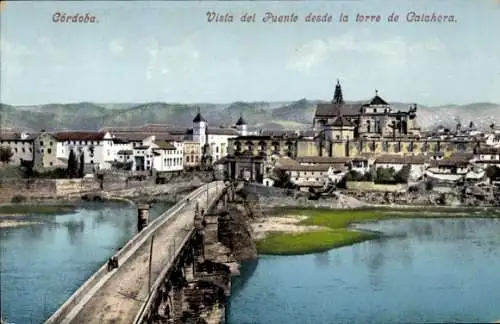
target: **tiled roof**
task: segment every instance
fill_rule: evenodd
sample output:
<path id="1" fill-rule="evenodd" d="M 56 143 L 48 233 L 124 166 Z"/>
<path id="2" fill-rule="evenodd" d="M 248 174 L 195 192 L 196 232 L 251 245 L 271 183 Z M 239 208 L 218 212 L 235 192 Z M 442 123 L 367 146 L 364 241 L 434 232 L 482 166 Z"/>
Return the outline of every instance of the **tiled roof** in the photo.
<path id="1" fill-rule="evenodd" d="M 73 141 L 77 140 L 90 141 L 96 141 L 103 140 L 105 135 L 106 135 L 106 132 L 89 132 L 79 131 L 81 132 L 75 131 L 77 132 L 58 132 L 54 134 L 54 137 L 59 141 Z"/>
<path id="2" fill-rule="evenodd" d="M 305 157 L 299 157 L 296 159 L 298 163 L 307 163 L 328 164 L 333 164 L 346 163 L 354 159 L 350 157 L 337 157 L 315 156 L 307 156 Z"/>
<path id="3" fill-rule="evenodd" d="M 424 164 L 428 162 L 428 158 L 425 156 L 421 156 L 417 155 L 413 156 L 389 155 L 383 155 L 381 156 L 380 156 L 375 159 L 375 163 L 382 164 Z"/>
<path id="4" fill-rule="evenodd" d="M 453 159 L 458 160 L 462 159 L 467 160 L 471 160 L 474 156 L 475 155 L 471 152 L 456 152 L 452 154 L 450 158 Z"/>
<path id="5" fill-rule="evenodd" d="M 131 150 L 121 150 L 116 153 L 119 155 L 132 155 L 133 153 L 133 151 Z"/>
<path id="6" fill-rule="evenodd" d="M 141 141 L 151 136 L 152 136 L 156 134 L 142 132 L 138 131 L 140 132 L 135 132 L 115 133 L 111 133 L 115 136 L 123 140 L 132 141 Z"/>
<path id="7" fill-rule="evenodd" d="M 377 94 L 376 96 L 372 98 L 369 104 L 372 105 L 388 105 L 388 103 L 379 96 Z"/>
<path id="8" fill-rule="evenodd" d="M 339 116 L 338 115 L 335 119 L 330 125 L 336 127 L 354 127 L 354 124 L 342 115 Z"/>
<path id="9" fill-rule="evenodd" d="M 159 146 L 159 149 L 172 150 L 176 150 L 176 148 L 172 143 L 165 141 L 155 141 L 154 143 Z"/>
<path id="10" fill-rule="evenodd" d="M 116 144 L 125 144 L 129 142 L 129 141 L 123 138 L 115 138 L 117 137 L 113 138 L 113 143 Z"/>
<path id="11" fill-rule="evenodd" d="M 500 148 L 492 147 L 480 147 L 475 149 L 475 154 L 500 154 Z"/>
<path id="12" fill-rule="evenodd" d="M 284 157 L 280 158 L 279 157 L 276 161 L 276 166 L 293 166 L 298 164 L 297 161 L 294 160 L 290 158 Z"/>
<path id="13" fill-rule="evenodd" d="M 361 106 L 360 104 L 334 104 L 329 103 L 325 104 L 318 104 L 316 110 L 315 117 L 332 117 L 341 115 L 348 116 L 355 116 L 359 114 Z"/>
<path id="14" fill-rule="evenodd" d="M 317 165 L 302 165 L 299 164 L 295 165 L 285 165 L 278 167 L 281 169 L 289 171 L 317 171 L 319 172 L 324 171 L 328 171 L 330 167 L 330 165 L 321 164 Z"/>
<path id="15" fill-rule="evenodd" d="M 431 167 L 450 166 L 465 166 L 469 164 L 469 162 L 467 161 L 451 159 L 443 159 L 441 160 L 432 160 L 430 164 L 432 166 Z"/>

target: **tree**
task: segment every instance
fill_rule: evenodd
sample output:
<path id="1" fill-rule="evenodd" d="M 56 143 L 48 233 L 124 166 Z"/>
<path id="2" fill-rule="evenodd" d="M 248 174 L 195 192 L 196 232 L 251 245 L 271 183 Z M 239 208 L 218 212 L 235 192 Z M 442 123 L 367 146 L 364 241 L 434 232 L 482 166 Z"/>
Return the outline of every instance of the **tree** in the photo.
<path id="1" fill-rule="evenodd" d="M 388 183 L 393 183 L 394 181 L 394 176 L 395 172 L 394 168 L 385 168 L 379 167 L 381 168 L 377 168 L 375 180 L 376 183 L 383 183 L 381 184 Z"/>
<path id="2" fill-rule="evenodd" d="M 71 148 L 68 159 L 68 163 L 66 172 L 68 177 L 70 178 L 74 178 L 77 176 L 78 170 L 78 162 L 74 151 Z"/>
<path id="3" fill-rule="evenodd" d="M 411 165 L 409 164 L 405 165 L 404 165 L 402 169 L 401 169 L 395 174 L 394 178 L 396 182 L 401 183 L 407 183 L 410 175 L 411 169 Z"/>
<path id="4" fill-rule="evenodd" d="M 489 181 L 494 181 L 498 178 L 500 178 L 500 169 L 498 166 L 494 165 L 489 165 L 485 170 L 486 176 L 491 180 Z"/>
<path id="5" fill-rule="evenodd" d="M 273 187 L 290 188 L 294 188 L 295 186 L 291 181 L 290 174 L 284 170 L 277 168 L 275 170 L 274 168 L 274 173 L 277 178 L 277 179 L 274 183 Z"/>
<path id="6" fill-rule="evenodd" d="M 80 155 L 80 159 L 78 171 L 78 176 L 79 178 L 83 178 L 84 177 L 85 163 L 84 159 L 84 155 L 82 152 Z"/>
<path id="7" fill-rule="evenodd" d="M 10 162 L 14 154 L 13 153 L 11 148 L 6 146 L 1 146 L 0 149 L 0 162 L 6 164 Z"/>

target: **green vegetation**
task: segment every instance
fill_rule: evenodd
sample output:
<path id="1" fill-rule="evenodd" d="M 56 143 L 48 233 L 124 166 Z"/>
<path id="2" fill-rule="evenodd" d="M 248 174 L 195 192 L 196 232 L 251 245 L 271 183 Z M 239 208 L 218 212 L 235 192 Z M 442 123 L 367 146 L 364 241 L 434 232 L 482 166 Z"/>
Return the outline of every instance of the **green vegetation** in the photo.
<path id="1" fill-rule="evenodd" d="M 375 183 L 380 184 L 388 184 L 407 183 L 410 173 L 411 169 L 411 165 L 404 165 L 403 168 L 396 172 L 394 168 L 377 168 L 375 176 Z"/>
<path id="2" fill-rule="evenodd" d="M 76 207 L 69 205 L 33 205 L 15 204 L 10 205 L 4 205 L 0 206 L 0 215 L 4 215 L 13 214 L 17 215 L 38 214 L 53 214 L 70 213 L 74 211 Z"/>
<path id="3" fill-rule="evenodd" d="M 0 146 L 0 162 L 3 162 L 1 163 L 6 164 L 10 162 L 13 156 L 13 153 L 11 148 L 7 146 Z"/>
<path id="4" fill-rule="evenodd" d="M 377 234 L 347 229 L 350 224 L 371 221 L 375 221 L 393 218 L 414 218 L 475 217 L 479 218 L 492 217 L 500 217 L 500 213 L 494 210 L 476 209 L 481 213 L 471 214 L 475 210 L 460 208 L 449 208 L 437 210 L 424 210 L 415 208 L 401 209 L 393 209 L 389 208 L 345 210 L 280 208 L 272 211 L 271 215 L 303 215 L 309 218 L 300 221 L 299 225 L 310 226 L 320 226 L 326 228 L 322 230 L 301 233 L 294 233 L 276 232 L 268 234 L 265 238 L 257 242 L 258 251 L 262 254 L 281 255 L 295 255 L 322 252 L 339 247 L 353 244 L 371 239 L 377 238 Z"/>
<path id="5" fill-rule="evenodd" d="M 299 233 L 283 233 L 277 232 L 268 234 L 265 239 L 256 242 L 259 253 L 277 255 L 296 255 L 312 253 L 317 253 L 327 251 L 333 248 L 349 245 L 377 237 L 373 234 L 346 230 L 323 230 L 321 231 L 315 231 Z"/>
<path id="6" fill-rule="evenodd" d="M 69 154 L 67 168 L 67 172 L 68 178 L 76 178 L 78 175 L 78 161 L 75 152 L 71 149 Z"/>

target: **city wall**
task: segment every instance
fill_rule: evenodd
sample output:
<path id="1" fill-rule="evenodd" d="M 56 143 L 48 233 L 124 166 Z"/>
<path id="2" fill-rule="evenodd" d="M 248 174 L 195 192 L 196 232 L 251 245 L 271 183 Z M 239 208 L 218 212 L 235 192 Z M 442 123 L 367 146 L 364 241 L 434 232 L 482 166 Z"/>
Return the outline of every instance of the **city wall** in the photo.
<path id="1" fill-rule="evenodd" d="M 346 184 L 348 191 L 357 191 L 380 192 L 407 192 L 408 184 L 376 184 L 372 182 L 366 181 L 348 181 Z"/>
<path id="2" fill-rule="evenodd" d="M 101 190 L 110 191 L 123 190 L 145 186 L 154 184 L 154 179 L 138 180 L 131 180 L 126 177 L 115 175 L 113 176 L 105 176 L 102 181 L 96 178 L 84 179 L 0 179 L 0 203 L 10 203 L 15 196 L 20 197 L 25 201 L 64 198 L 68 196 L 96 192 Z"/>

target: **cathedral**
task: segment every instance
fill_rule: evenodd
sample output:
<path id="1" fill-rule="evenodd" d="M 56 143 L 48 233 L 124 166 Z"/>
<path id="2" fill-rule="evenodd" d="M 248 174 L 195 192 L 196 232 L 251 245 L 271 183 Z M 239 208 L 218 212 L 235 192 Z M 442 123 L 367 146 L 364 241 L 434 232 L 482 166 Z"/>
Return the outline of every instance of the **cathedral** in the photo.
<path id="1" fill-rule="evenodd" d="M 324 141 L 345 141 L 365 139 L 374 140 L 388 138 L 418 138 L 420 134 L 420 130 L 417 125 L 416 120 L 416 105 L 410 106 L 407 112 L 396 111 L 383 99 L 378 95 L 378 91 L 375 91 L 375 95 L 372 99 L 365 103 L 345 103 L 343 98 L 342 89 L 339 81 L 337 81 L 333 98 L 332 103 L 318 104 L 313 121 L 313 127 L 316 137 Z"/>

